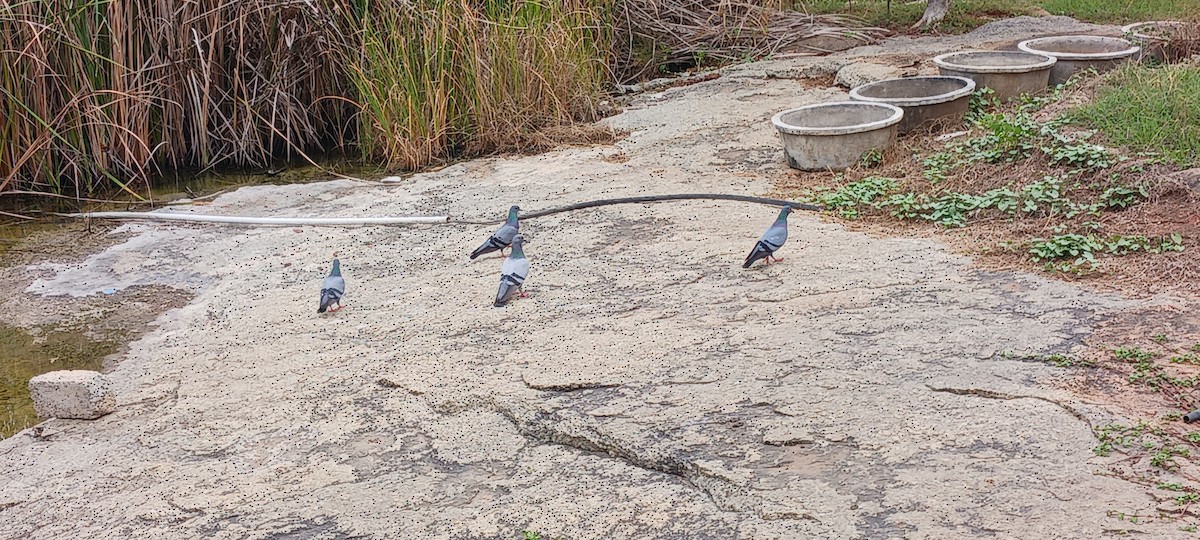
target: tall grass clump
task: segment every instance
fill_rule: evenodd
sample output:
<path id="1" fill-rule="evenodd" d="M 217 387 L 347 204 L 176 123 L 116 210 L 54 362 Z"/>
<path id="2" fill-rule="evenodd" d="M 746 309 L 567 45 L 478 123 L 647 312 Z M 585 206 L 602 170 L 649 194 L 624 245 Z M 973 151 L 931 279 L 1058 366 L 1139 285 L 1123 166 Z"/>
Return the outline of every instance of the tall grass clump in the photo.
<path id="1" fill-rule="evenodd" d="M 343 34 L 320 4 L 264 0 L 201 2 L 181 0 L 108 0 L 111 6 L 126 3 L 138 5 L 136 35 L 129 38 L 146 47 L 146 52 L 120 62 L 136 69 L 136 79 L 155 100 L 152 104 L 156 113 L 149 138 L 164 145 L 162 157 L 171 166 L 215 167 L 224 165 L 258 167 L 302 153 L 324 151 L 345 144 L 345 124 L 353 110 L 347 103 L 327 98 L 346 94 L 346 86 L 336 52 L 345 45 Z"/>
<path id="2" fill-rule="evenodd" d="M 452 158 L 501 151 L 541 148 L 564 138 L 593 141 L 605 135 L 597 130 L 572 132 L 571 126 L 597 119 L 596 107 L 610 81 L 650 76 L 681 61 L 702 64 L 818 50 L 806 38 L 838 36 L 868 40 L 876 29 L 847 28 L 841 16 L 813 16 L 789 10 L 784 0 L 227 0 L 0 0 L 0 192 L 30 189 L 85 197 L 119 188 L 135 196 L 146 193 L 160 172 L 220 168 L 256 169 L 296 157 L 312 160 L 329 151 L 409 171 Z M 633 49 L 651 51 L 643 59 Z"/>
<path id="3" fill-rule="evenodd" d="M 276 158 L 340 145 L 349 108 L 346 103 L 321 99 L 344 93 L 335 51 L 343 32 L 330 25 L 331 18 L 313 5 L 261 0 L 216 3 L 179 0 L 23 0 L 0 3 L 0 168 L 0 190 L 19 188 L 85 195 L 117 185 L 132 193 L 143 192 L 159 167 L 261 166 Z"/>
<path id="4" fill-rule="evenodd" d="M 446 157 L 520 145 L 524 136 L 542 127 L 591 119 L 607 73 L 608 43 L 601 25 L 604 3 L 599 0 L 331 0 L 301 3 L 273 0 L 210 3 L 179 0 L 93 0 L 81 3 L 58 0 L 25 0 L 0 6 L 0 189 L 36 189 L 85 195 L 118 184 L 132 193 L 143 191 L 160 168 L 262 167 L 278 159 L 342 149 L 361 150 L 364 158 L 381 160 L 393 168 L 415 169 Z"/>
<path id="5" fill-rule="evenodd" d="M 123 55 L 123 48 L 105 37 L 106 31 L 102 27 L 110 14 L 103 4 L 83 4 L 68 8 L 52 9 L 43 2 L 27 1 L 0 4 L 0 123 L 0 189 L 19 187 L 62 191 L 64 179 L 86 179 L 85 191 L 106 176 L 115 181 L 122 165 L 131 164 L 135 170 L 151 149 L 133 133 L 138 121 L 137 95 L 113 81 L 113 48 Z M 128 122 L 128 126 L 115 124 L 113 120 Z"/>
<path id="6" fill-rule="evenodd" d="M 597 119 L 596 105 L 609 81 L 608 58 L 610 47 L 609 32 L 602 24 L 606 6 L 605 2 L 590 0 L 563 1 L 555 2 L 492 2 L 485 17 L 480 58 L 488 59 L 474 80 L 477 96 L 489 96 L 476 100 L 481 104 L 476 121 L 480 134 L 466 147 L 469 154 L 495 149 L 514 149 L 518 145 L 533 144 L 527 140 L 532 131 L 549 126 L 563 126 Z"/>
<path id="7" fill-rule="evenodd" d="M 377 0 L 346 10 L 359 26 L 359 49 L 346 51 L 344 62 L 360 106 L 359 143 L 365 155 L 383 158 L 392 168 L 416 169 L 443 158 L 520 146 L 532 134 L 545 127 L 595 120 L 595 104 L 607 75 L 605 34 L 595 25 L 601 15 L 601 2 L 578 0 L 547 2 L 512 0 Z"/>
<path id="8" fill-rule="evenodd" d="M 1183 64 L 1150 67 L 1134 64 L 1128 64 L 1112 72 L 1097 91 L 1094 101 L 1069 113 L 1071 120 L 1086 123 L 1102 131 L 1112 143 L 1127 146 L 1143 151 L 1157 152 L 1186 167 L 1200 163 L 1200 67 Z"/>

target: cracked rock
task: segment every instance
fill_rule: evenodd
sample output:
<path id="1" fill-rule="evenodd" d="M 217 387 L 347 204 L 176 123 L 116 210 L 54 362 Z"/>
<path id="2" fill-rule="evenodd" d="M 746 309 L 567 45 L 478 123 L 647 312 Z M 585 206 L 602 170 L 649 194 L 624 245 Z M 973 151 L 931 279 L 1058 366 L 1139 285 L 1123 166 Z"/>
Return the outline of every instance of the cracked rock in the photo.
<path id="1" fill-rule="evenodd" d="M 597 388 L 606 388 L 620 385 L 616 382 L 604 380 L 604 377 L 590 376 L 582 373 L 566 371 L 531 371 L 523 372 L 522 378 L 525 384 L 532 389 L 548 391 L 568 391 Z"/>
<path id="2" fill-rule="evenodd" d="M 790 427 L 776 427 L 767 430 L 763 436 L 763 443 L 774 446 L 792 446 L 806 444 L 810 444 L 814 442 L 812 437 L 808 431 L 802 428 Z"/>

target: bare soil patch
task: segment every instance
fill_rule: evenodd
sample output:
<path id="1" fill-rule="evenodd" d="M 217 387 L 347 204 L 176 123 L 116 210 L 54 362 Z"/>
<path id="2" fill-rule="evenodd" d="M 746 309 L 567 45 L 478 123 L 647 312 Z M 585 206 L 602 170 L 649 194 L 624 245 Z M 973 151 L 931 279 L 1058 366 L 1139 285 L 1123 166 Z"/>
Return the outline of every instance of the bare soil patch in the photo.
<path id="1" fill-rule="evenodd" d="M 1004 187 L 1018 193 L 1039 187 L 1031 185 L 1052 177 L 1062 200 L 1079 206 L 1102 205 L 1101 211 L 1070 213 L 1053 209 L 1012 213 L 993 208 L 970 210 L 964 227 L 948 227 L 868 205 L 859 205 L 850 216 L 831 211 L 829 217 L 851 228 L 886 235 L 937 237 L 961 252 L 972 255 L 980 267 L 992 270 L 1028 270 L 1140 298 L 1164 292 L 1200 295 L 1200 169 L 1180 170 L 1177 166 L 1125 149 L 1116 149 L 1111 165 L 1086 169 L 1055 161 L 1052 155 L 1034 148 L 1026 159 L 968 162 L 939 177 L 928 174 L 937 167 L 929 162 L 951 153 L 947 149 L 985 134 L 985 129 L 941 126 L 904 138 L 869 165 L 861 165 L 840 173 L 788 171 L 776 176 L 772 196 L 796 199 L 812 198 L 872 178 L 888 178 L 894 182 L 893 194 L 911 193 L 934 198 L 954 193 L 978 196 Z M 1158 253 L 1135 251 L 1119 256 L 1101 256 L 1098 266 L 1083 272 L 1064 272 L 1032 258 L 1029 251 L 1030 243 L 1065 233 L 1161 239 L 1177 235 L 1185 249 Z M 1044 106 L 1024 113 L 1042 126 L 1089 98 L 1100 80 L 1092 77 Z M 1082 145 L 1106 145 L 1102 133 L 1092 133 L 1068 124 L 1058 130 Z M 1103 206 L 1117 194 L 1130 189 L 1141 191 L 1128 197 L 1127 206 Z M 1019 104 L 997 109 L 1000 113 L 1019 114 Z"/>

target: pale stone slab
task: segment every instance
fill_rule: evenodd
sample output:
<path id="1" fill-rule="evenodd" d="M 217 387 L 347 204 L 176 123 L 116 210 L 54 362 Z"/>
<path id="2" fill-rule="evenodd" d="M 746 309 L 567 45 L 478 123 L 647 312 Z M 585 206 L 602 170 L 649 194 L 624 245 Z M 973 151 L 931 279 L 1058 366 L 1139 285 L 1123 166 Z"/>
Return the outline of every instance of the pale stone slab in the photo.
<path id="1" fill-rule="evenodd" d="M 108 378 L 99 372 L 84 370 L 63 370 L 46 373 L 32 378 L 29 383 L 29 388 L 36 414 L 42 418 L 81 419 L 95 419 L 115 411 L 117 403 Z"/>

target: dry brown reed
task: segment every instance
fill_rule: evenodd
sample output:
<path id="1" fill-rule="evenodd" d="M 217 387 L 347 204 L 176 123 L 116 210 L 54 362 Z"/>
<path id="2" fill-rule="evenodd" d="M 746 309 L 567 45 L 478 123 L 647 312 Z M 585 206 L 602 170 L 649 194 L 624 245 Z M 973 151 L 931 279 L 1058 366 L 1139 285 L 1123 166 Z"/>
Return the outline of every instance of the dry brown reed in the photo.
<path id="1" fill-rule="evenodd" d="M 9 190 L 42 191 L 85 197 L 119 187 L 132 195 L 145 194 L 159 171 L 222 168 L 260 168 L 278 161 L 334 152 L 410 170 L 458 157 L 545 144 L 549 138 L 537 132 L 593 120 L 613 72 L 645 72 L 680 59 L 729 61 L 794 50 L 805 37 L 834 35 L 868 38 L 871 28 L 844 34 L 845 19 L 833 16 L 814 17 L 785 10 L 782 0 L 318 0 L 217 0 L 209 3 L 186 0 L 0 0 L 0 193 Z M 634 61 L 636 47 L 651 48 L 641 65 Z"/>
<path id="2" fill-rule="evenodd" d="M 343 126 L 350 113 L 348 103 L 321 99 L 344 94 L 344 83 L 332 52 L 340 33 L 330 26 L 328 16 L 302 3 L 261 0 L 217 2 L 99 0 L 77 6 L 49 0 L 27 0 L 17 3 L 0 3 L 0 86 L 6 98 L 0 108 L 0 189 L 19 187 L 84 195 L 108 189 L 113 181 L 131 193 L 143 192 L 159 165 L 170 167 L 260 166 L 298 152 L 327 150 L 343 142 Z"/>
<path id="3" fill-rule="evenodd" d="M 1165 39 L 1163 46 L 1163 54 L 1165 62 L 1182 62 L 1200 54 L 1200 14 L 1193 14 L 1192 16 L 1171 26 L 1159 27 L 1152 27 L 1144 30 L 1152 35 L 1156 34 L 1160 37 Z"/>
<path id="4" fill-rule="evenodd" d="M 821 38 L 862 42 L 876 38 L 885 31 L 880 28 L 865 27 L 857 18 L 840 15 L 812 15 L 791 9 L 794 3 L 783 0 L 615 0 L 613 8 L 614 70 L 622 83 L 653 76 L 663 67 L 727 63 L 761 58 L 778 53 L 822 53 L 829 42 Z"/>

